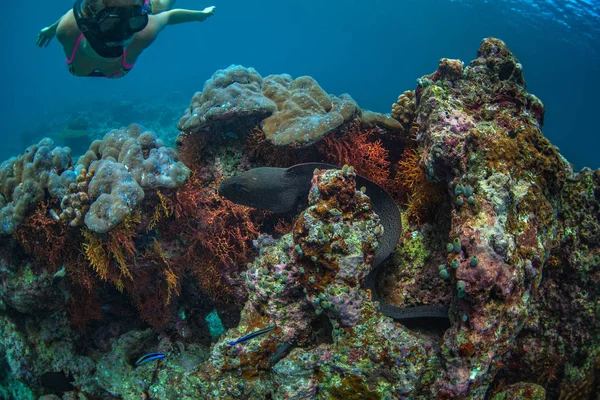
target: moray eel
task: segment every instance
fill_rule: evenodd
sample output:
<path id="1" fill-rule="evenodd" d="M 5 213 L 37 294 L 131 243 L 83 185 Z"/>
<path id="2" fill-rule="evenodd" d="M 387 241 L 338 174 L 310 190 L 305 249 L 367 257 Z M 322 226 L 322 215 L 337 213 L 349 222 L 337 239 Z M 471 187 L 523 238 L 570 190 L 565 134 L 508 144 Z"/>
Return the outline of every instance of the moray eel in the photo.
<path id="1" fill-rule="evenodd" d="M 333 165 L 318 163 L 305 163 L 286 168 L 261 167 L 253 169 L 227 179 L 221 183 L 218 190 L 220 195 L 238 204 L 279 213 L 297 212 L 307 207 L 313 173 L 316 168 L 322 169 L 340 169 Z M 384 303 L 378 295 L 375 289 L 375 284 L 378 274 L 379 267 L 383 262 L 394 250 L 399 240 L 401 229 L 401 220 L 398 208 L 394 201 L 386 191 L 375 183 L 357 174 L 356 179 L 357 187 L 366 187 L 366 194 L 370 197 L 373 209 L 378 215 L 384 228 L 384 235 L 376 252 L 372 270 L 365 280 L 366 287 L 370 289 L 373 295 L 373 299 L 378 302 L 380 311 L 385 315 L 398 320 L 403 320 L 417 318 L 443 318 L 448 319 L 448 308 L 441 306 L 420 306 L 404 308 Z"/>

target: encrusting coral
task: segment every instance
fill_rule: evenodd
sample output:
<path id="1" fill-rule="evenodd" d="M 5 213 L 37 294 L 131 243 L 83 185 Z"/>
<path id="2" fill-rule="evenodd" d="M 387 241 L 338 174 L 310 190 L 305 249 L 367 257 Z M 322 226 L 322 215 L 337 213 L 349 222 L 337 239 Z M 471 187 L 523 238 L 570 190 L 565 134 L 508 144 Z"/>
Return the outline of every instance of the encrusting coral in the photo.
<path id="1" fill-rule="evenodd" d="M 309 207 L 301 213 L 291 232 L 278 240 L 266 235 L 256 240 L 261 254 L 249 267 L 245 275 L 250 297 L 242 313 L 238 332 L 231 331 L 214 346 L 209 365 L 220 370 L 223 381 L 233 382 L 236 374 L 253 378 L 244 384 L 243 393 L 251 397 L 263 397 L 266 393 L 264 387 L 271 373 L 278 384 L 275 396 L 285 398 L 343 397 L 354 391 L 365 397 L 378 392 L 377 398 L 386 398 L 395 393 L 413 391 L 416 383 L 415 364 L 427 358 L 423 345 L 384 317 L 376 310 L 371 299 L 360 287 L 361 280 L 369 272 L 378 239 L 382 232 L 377 215 L 373 213 L 368 197 L 355 187 L 354 174 L 351 170 L 316 171 L 309 197 Z M 268 339 L 263 338 L 231 347 L 225 344 L 245 331 L 271 324 L 277 326 Z M 239 390 L 228 385 L 221 389 L 212 382 L 208 373 L 199 375 L 215 395 L 229 397 Z M 323 338 L 324 342 L 312 344 L 309 338 L 318 334 L 319 324 L 331 323 L 331 338 Z M 381 371 L 382 379 L 370 380 L 370 370 Z M 331 383 L 341 381 L 354 383 L 352 388 Z M 406 347 L 399 348 L 394 342 L 401 338 Z M 414 358 L 400 360 L 409 350 Z"/>

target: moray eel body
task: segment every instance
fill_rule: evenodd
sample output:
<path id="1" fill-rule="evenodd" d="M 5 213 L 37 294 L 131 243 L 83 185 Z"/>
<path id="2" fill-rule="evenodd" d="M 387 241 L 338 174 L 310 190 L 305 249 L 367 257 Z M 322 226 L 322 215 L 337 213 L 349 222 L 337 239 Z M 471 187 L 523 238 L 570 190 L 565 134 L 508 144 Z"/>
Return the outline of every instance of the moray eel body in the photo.
<path id="1" fill-rule="evenodd" d="M 333 165 L 318 163 L 307 163 L 293 166 L 287 169 L 283 168 L 264 167 L 253 169 L 223 181 L 219 187 L 219 194 L 235 203 L 279 213 L 297 212 L 306 208 L 314 169 L 340 169 Z M 442 306 L 420 306 L 404 308 L 382 302 L 375 289 L 375 284 L 378 273 L 379 267 L 383 262 L 394 250 L 399 240 L 401 229 L 401 221 L 398 207 L 388 193 L 377 184 L 357 174 L 356 179 L 357 187 L 366 187 L 366 193 L 371 200 L 374 212 L 379 216 L 384 229 L 384 235 L 376 252 L 372 271 L 365 279 L 367 288 L 371 289 L 374 300 L 380 303 L 380 310 L 384 315 L 400 320 L 416 318 L 448 318 L 448 309 Z"/>

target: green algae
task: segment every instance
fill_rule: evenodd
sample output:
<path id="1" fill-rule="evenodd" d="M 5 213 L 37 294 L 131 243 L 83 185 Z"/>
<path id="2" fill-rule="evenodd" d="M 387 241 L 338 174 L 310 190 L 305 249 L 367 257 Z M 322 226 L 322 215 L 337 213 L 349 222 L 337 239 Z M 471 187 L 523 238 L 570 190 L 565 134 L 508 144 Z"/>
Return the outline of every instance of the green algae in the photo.
<path id="1" fill-rule="evenodd" d="M 217 341 L 220 336 L 225 333 L 225 329 L 220 318 L 216 309 L 214 309 L 204 318 L 208 325 L 212 342 Z"/>

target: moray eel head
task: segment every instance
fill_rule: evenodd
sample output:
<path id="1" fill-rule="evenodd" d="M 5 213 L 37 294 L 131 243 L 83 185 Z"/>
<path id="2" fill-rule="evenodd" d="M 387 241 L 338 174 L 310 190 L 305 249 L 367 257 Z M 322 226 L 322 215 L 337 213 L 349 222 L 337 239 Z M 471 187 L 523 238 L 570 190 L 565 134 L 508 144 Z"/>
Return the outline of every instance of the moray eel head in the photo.
<path id="1" fill-rule="evenodd" d="M 218 191 L 221 196 L 226 198 L 235 203 L 255 208 L 268 210 L 277 213 L 283 213 L 293 211 L 297 205 L 299 196 L 303 194 L 292 185 L 289 184 L 289 179 L 284 179 L 285 169 L 280 168 L 262 167 L 253 169 L 227 179 L 220 184 Z"/>

